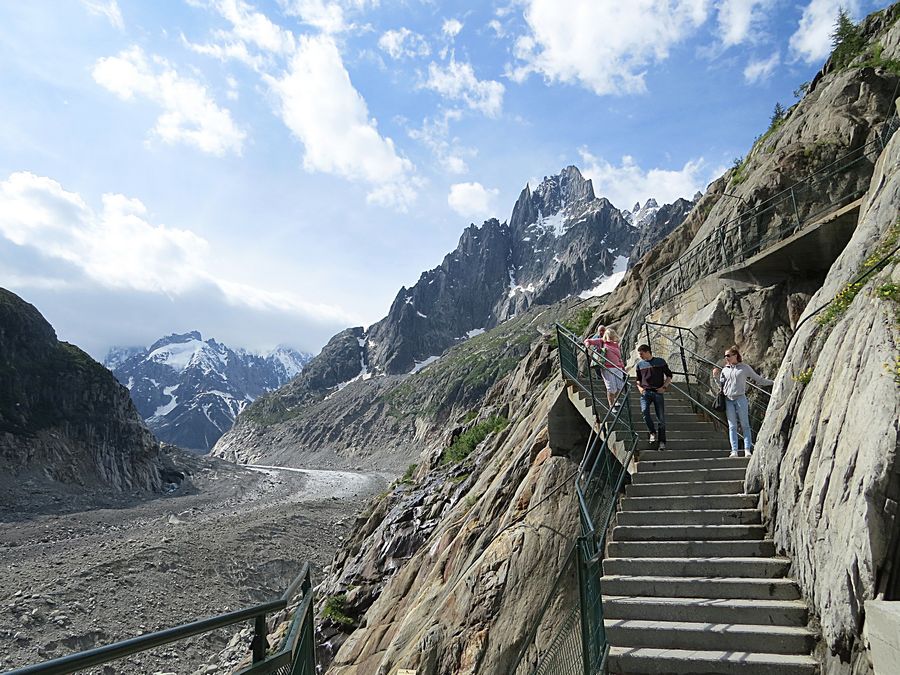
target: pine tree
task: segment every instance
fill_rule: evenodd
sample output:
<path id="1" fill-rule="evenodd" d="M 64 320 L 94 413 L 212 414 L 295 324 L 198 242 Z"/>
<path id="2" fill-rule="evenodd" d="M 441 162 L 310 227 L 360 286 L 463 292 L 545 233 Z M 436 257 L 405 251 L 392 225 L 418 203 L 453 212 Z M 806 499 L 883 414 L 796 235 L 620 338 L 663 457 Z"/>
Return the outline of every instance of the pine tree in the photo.
<path id="1" fill-rule="evenodd" d="M 779 124 L 785 119 L 786 112 L 780 102 L 776 102 L 770 121 L 770 128 L 776 127 Z"/>
<path id="2" fill-rule="evenodd" d="M 832 63 L 837 70 L 844 68 L 861 52 L 864 46 L 863 40 L 858 27 L 852 20 L 848 12 L 841 6 L 831 36 L 833 49 L 832 56 Z"/>

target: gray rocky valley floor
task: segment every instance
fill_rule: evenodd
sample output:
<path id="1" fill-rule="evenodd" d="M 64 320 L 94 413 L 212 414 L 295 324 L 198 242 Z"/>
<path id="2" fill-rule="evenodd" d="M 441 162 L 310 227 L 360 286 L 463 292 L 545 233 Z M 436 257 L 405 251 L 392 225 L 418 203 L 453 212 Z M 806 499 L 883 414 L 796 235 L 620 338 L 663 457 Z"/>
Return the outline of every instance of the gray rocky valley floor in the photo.
<path id="1" fill-rule="evenodd" d="M 345 535 L 365 497 L 383 489 L 388 479 L 382 475 L 332 471 L 291 472 L 267 469 L 243 469 L 222 461 L 200 460 L 190 483 L 165 497 L 109 508 L 51 513 L 0 512 L 0 671 L 133 637 L 278 597 L 306 560 L 312 562 L 315 581 Z M 190 673 L 224 647 L 234 636 L 238 626 L 173 644 L 93 670 L 100 673 Z"/>

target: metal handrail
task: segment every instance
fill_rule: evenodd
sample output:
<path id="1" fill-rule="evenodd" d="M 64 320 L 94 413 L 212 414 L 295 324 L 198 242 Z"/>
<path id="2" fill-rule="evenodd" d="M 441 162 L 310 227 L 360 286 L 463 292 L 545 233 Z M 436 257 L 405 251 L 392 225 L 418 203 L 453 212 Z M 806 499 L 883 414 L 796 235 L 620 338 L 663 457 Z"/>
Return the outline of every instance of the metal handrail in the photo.
<path id="1" fill-rule="evenodd" d="M 670 341 L 679 351 L 684 370 L 683 372 L 673 371 L 677 374 L 684 375 L 685 381 L 684 389 L 673 382 L 671 386 L 681 392 L 687 397 L 695 411 L 704 413 L 719 425 L 726 426 L 727 422 L 722 416 L 721 412 L 712 410 L 701 398 L 700 393 L 706 386 L 706 393 L 712 394 L 708 381 L 704 383 L 697 374 L 687 367 L 687 354 L 691 355 L 691 360 L 714 367 L 720 366 L 693 351 L 683 345 L 682 333 L 689 333 L 696 339 L 696 334 L 689 328 L 675 325 L 653 322 L 645 322 L 648 343 L 652 344 L 650 330 L 652 326 L 654 336 Z M 747 383 L 752 389 L 752 395 L 748 397 L 751 408 L 751 426 L 755 426 L 758 431 L 771 399 L 771 394 L 753 383 Z M 670 328 L 679 330 L 679 340 L 675 341 L 672 337 L 664 334 L 659 328 Z M 691 387 L 691 376 L 697 381 L 695 387 L 700 387 L 700 392 Z M 739 437 L 744 438 L 743 430 L 737 433 Z M 760 402 L 761 397 L 766 397 Z"/>
<path id="2" fill-rule="evenodd" d="M 307 615 L 312 605 L 312 594 L 310 566 L 307 562 L 285 592 L 277 599 L 242 609 L 115 643 L 10 671 L 6 675 L 63 675 L 112 661 L 200 634 L 253 619 L 255 623 L 252 645 L 254 666 L 265 664 L 275 658 L 283 658 L 284 649 L 269 659 L 265 658 L 266 636 L 266 615 L 286 608 L 299 587 L 304 590 L 304 599 L 301 606 Z M 263 673 L 269 670 L 256 670 L 252 667 L 242 672 Z M 297 627 L 297 617 L 301 615 L 298 608 L 292 633 Z"/>

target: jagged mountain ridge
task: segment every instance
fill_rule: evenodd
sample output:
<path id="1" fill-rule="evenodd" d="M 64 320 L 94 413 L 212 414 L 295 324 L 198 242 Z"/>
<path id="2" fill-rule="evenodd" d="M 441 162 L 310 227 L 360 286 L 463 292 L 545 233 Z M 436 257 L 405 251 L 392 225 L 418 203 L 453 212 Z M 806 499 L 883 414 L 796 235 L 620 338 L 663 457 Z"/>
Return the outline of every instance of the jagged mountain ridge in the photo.
<path id="1" fill-rule="evenodd" d="M 241 349 L 234 350 L 213 339 L 204 340 L 198 331 L 183 334 L 172 334 L 157 341 L 148 348 L 112 348 L 104 363 L 130 392 L 139 413 L 160 439 L 185 448 L 207 452 L 222 434 L 231 428 L 236 417 L 249 402 L 293 379 L 310 359 L 310 355 L 282 346 L 266 355 L 253 354 Z"/>
<path id="2" fill-rule="evenodd" d="M 334 336 L 299 376 L 289 384 L 249 406 L 232 431 L 222 438 L 213 453 L 231 457 L 259 457 L 269 451 L 260 447 L 275 424 L 301 425 L 278 437 L 307 438 L 310 427 L 305 413 L 346 384 L 378 375 L 405 375 L 416 371 L 452 347 L 526 312 L 529 308 L 549 306 L 565 298 L 595 290 L 611 277 L 620 278 L 637 242 L 653 240 L 644 230 L 662 231 L 657 214 L 664 214 L 670 227 L 676 227 L 694 202 L 679 199 L 679 205 L 659 207 L 654 199 L 627 216 L 604 198 L 596 198 L 591 181 L 584 178 L 576 167 L 570 165 L 559 174 L 544 179 L 533 191 L 527 184 L 515 204 L 509 224 L 493 219 L 465 228 L 456 249 L 447 255 L 439 266 L 423 273 L 415 286 L 400 289 L 386 317 L 368 328 L 351 327 Z M 338 431 L 314 426 L 340 449 L 348 447 Z"/>
<path id="3" fill-rule="evenodd" d="M 409 372 L 416 363 L 437 355 L 468 335 L 490 328 L 536 304 L 547 305 L 591 289 L 623 268 L 638 243 L 653 244 L 683 221 L 694 202 L 684 200 L 659 208 L 651 198 L 638 214 L 625 214 L 603 197 L 596 197 L 592 183 L 574 166 L 565 167 L 558 175 L 547 177 L 533 190 L 526 184 L 514 206 L 508 224 L 494 219 L 464 229 L 456 249 L 445 257 L 441 265 L 424 273 L 412 288 L 401 288 L 385 318 L 370 327 L 365 336 L 368 371 L 395 374 Z"/>
<path id="4" fill-rule="evenodd" d="M 166 477 L 158 443 L 144 425 L 126 392 L 107 370 L 74 345 L 58 341 L 54 330 L 35 307 L 5 289 L 0 289 L 0 458 L 0 479 L 11 479 L 12 485 L 0 480 L 0 494 L 15 501 L 14 493 L 21 489 L 30 490 L 45 480 L 98 488 L 159 490 Z"/>

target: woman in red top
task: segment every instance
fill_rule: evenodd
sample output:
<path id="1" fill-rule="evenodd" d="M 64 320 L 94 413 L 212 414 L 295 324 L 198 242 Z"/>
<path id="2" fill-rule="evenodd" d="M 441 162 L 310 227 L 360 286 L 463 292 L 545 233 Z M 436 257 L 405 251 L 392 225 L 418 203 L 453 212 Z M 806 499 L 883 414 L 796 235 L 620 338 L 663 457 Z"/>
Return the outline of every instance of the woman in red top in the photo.
<path id="1" fill-rule="evenodd" d="M 626 377 L 622 360 L 618 334 L 613 329 L 600 326 L 595 336 L 584 341 L 585 346 L 594 348 L 600 356 L 593 357 L 601 363 L 599 369 L 607 390 L 607 397 L 610 408 L 615 411 L 615 401 L 624 386 Z"/>

